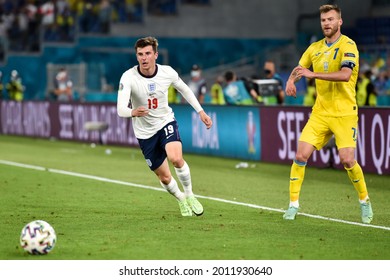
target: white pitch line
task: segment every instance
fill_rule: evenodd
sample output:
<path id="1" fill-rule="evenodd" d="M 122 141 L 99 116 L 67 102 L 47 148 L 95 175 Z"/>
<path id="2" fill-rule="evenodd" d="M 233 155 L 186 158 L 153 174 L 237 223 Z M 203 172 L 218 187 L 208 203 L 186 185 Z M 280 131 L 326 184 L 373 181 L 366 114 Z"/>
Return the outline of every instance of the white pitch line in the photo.
<path id="1" fill-rule="evenodd" d="M 123 185 L 152 190 L 165 192 L 165 189 L 155 187 L 139 184 L 116 180 L 106 178 L 97 176 L 67 171 L 26 164 L 19 163 L 5 160 L 0 160 L 0 164 L 8 165 L 13 166 L 24 168 L 32 169 L 40 171 L 48 171 L 48 172 L 66 175 L 88 179 L 104 182 Z M 309 214 L 300 212 L 298 215 L 304 216 L 316 219 L 320 219 L 330 221 L 352 225 L 381 229 L 390 231 L 390 227 L 380 226 L 370 224 L 366 224 L 338 219 L 326 217 L 318 215 Z M 221 202 L 253 208 L 271 211 L 284 213 L 286 210 L 252 204 L 211 197 L 199 195 L 196 195 L 196 197 Z"/>

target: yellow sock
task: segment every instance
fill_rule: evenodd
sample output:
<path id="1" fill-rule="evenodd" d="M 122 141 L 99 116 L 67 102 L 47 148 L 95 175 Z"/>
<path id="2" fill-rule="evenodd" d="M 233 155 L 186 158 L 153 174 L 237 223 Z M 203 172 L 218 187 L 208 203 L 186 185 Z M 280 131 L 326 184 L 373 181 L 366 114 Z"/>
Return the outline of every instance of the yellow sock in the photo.
<path id="1" fill-rule="evenodd" d="M 368 193 L 364 177 L 363 172 L 359 164 L 356 161 L 356 164 L 351 168 L 345 168 L 350 179 L 359 196 L 359 200 L 363 200 L 367 198 L 368 197 Z"/>
<path id="2" fill-rule="evenodd" d="M 290 178 L 290 183 L 289 187 L 290 193 L 290 201 L 293 202 L 298 201 L 300 192 L 304 177 L 305 173 L 306 162 L 301 162 L 294 160 L 292 166 L 291 165 Z"/>

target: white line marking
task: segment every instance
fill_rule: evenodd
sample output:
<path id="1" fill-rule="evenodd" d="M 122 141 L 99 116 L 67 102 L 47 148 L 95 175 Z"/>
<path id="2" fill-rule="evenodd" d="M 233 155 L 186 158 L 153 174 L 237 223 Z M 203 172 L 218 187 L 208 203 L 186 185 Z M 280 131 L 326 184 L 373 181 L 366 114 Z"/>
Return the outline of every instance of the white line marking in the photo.
<path id="1" fill-rule="evenodd" d="M 8 165 L 13 166 L 31 169 L 42 171 L 46 171 L 54 173 L 66 175 L 88 179 L 110 183 L 123 185 L 152 190 L 165 192 L 166 190 L 164 189 L 150 186 L 122 181 L 110 179 L 102 177 L 67 171 L 26 164 L 3 160 L 0 160 L 0 164 Z M 298 215 L 304 216 L 312 218 L 319 219 L 341 223 L 366 227 L 381 229 L 390 231 L 390 227 L 380 226 L 370 224 L 366 224 L 338 219 L 326 217 L 318 215 L 309 214 L 300 212 Z M 252 204 L 211 197 L 199 195 L 196 195 L 196 197 L 215 201 L 244 206 L 252 208 L 261 209 L 275 212 L 279 212 L 284 213 L 286 210 Z"/>

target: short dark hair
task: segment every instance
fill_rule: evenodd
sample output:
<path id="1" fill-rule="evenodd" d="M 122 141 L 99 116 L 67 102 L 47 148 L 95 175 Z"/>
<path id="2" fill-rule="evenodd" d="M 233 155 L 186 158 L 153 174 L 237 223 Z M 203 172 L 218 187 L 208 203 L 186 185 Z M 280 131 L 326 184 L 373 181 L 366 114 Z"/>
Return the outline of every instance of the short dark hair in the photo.
<path id="1" fill-rule="evenodd" d="M 341 18 L 341 9 L 336 5 L 330 5 L 326 4 L 328 5 L 323 5 L 319 7 L 320 14 L 326 13 L 333 10 L 337 12 L 340 18 Z"/>
<path id="2" fill-rule="evenodd" d="M 137 52 L 137 48 L 143 48 L 147 46 L 152 46 L 154 52 L 157 52 L 158 48 L 158 41 L 155 37 L 149 36 L 147 37 L 141 38 L 137 40 L 134 46 L 135 51 Z"/>
<path id="3" fill-rule="evenodd" d="M 226 81 L 228 82 L 233 80 L 234 76 L 234 72 L 230 71 L 226 71 L 228 72 L 225 72 L 224 76 Z"/>

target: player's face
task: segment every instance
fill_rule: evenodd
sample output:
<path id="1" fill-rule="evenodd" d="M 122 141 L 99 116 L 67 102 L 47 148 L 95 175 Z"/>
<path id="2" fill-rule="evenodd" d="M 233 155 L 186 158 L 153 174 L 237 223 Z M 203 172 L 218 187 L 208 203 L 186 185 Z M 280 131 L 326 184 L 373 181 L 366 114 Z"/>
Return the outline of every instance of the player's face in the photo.
<path id="1" fill-rule="evenodd" d="M 335 39 L 335 37 L 338 37 L 338 33 L 340 32 L 340 27 L 342 23 L 342 21 L 339 16 L 337 12 L 333 10 L 330 11 L 322 14 L 321 15 L 321 26 L 323 33 L 325 37 L 331 39 Z"/>
<path id="2" fill-rule="evenodd" d="M 157 56 L 158 58 L 158 53 L 153 51 L 153 47 L 151 46 L 147 46 L 143 48 L 137 48 L 137 53 L 136 55 L 141 71 L 145 73 L 146 74 L 153 74 L 155 69 L 156 62 Z"/>

